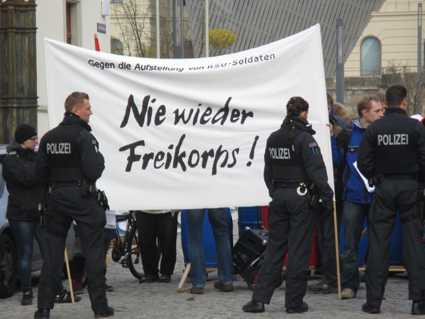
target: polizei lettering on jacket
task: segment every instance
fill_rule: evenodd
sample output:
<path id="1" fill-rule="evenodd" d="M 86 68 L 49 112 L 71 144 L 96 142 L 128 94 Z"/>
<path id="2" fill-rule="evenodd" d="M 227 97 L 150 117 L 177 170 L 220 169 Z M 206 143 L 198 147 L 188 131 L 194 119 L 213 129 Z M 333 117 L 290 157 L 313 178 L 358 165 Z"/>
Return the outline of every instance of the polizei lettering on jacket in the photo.
<path id="1" fill-rule="evenodd" d="M 47 154 L 71 154 L 71 143 L 67 142 L 57 143 L 51 142 L 46 144 L 46 150 Z"/>
<path id="2" fill-rule="evenodd" d="M 290 150 L 289 148 L 285 148 L 279 147 L 278 148 L 272 147 L 273 148 L 269 148 L 270 157 L 273 159 L 284 160 L 290 160 L 291 158 Z"/>
<path id="3" fill-rule="evenodd" d="M 377 140 L 378 146 L 382 146 L 382 145 L 386 146 L 391 145 L 408 145 L 409 143 L 408 138 L 408 134 L 378 134 L 377 136 Z"/>

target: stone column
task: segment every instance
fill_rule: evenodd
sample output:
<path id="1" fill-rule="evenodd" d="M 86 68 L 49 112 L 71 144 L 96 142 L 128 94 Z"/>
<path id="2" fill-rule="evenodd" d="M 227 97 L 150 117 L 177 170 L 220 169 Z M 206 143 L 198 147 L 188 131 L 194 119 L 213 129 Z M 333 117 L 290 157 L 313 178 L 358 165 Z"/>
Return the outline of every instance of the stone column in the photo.
<path id="1" fill-rule="evenodd" d="M 37 88 L 36 43 L 36 7 L 35 0 L 0 0 L 0 143 L 10 143 L 13 139 L 13 134 L 16 126 L 22 123 L 27 123 L 36 127 L 37 123 Z"/>

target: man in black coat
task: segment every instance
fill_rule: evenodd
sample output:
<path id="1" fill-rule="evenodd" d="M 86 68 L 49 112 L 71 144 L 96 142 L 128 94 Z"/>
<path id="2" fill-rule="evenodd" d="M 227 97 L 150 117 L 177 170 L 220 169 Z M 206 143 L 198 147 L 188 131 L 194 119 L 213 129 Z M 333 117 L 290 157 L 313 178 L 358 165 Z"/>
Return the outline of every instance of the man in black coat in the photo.
<path id="1" fill-rule="evenodd" d="M 91 129 L 88 123 L 92 113 L 88 94 L 81 92 L 74 92 L 67 97 L 65 104 L 65 115 L 63 121 L 55 128 L 50 131 L 41 139 L 37 167 L 41 177 L 45 182 L 49 189 L 47 197 L 47 209 L 45 223 L 48 248 L 46 261 L 43 266 L 39 288 L 38 301 L 38 309 L 35 314 L 36 319 L 49 319 L 50 311 L 53 307 L 54 293 L 54 284 L 61 272 L 64 258 L 64 250 L 67 233 L 73 220 L 77 223 L 83 250 L 86 260 L 86 268 L 88 280 L 88 290 L 92 307 L 96 318 L 113 316 L 114 312 L 112 308 L 108 306 L 105 290 L 104 236 L 105 212 L 99 205 L 96 198 L 96 181 L 101 175 L 104 169 L 104 159 L 99 150 L 99 145 L 94 136 L 90 133 Z"/>
<path id="2" fill-rule="evenodd" d="M 242 309 L 246 312 L 264 312 L 264 303 L 269 304 L 274 290 L 280 283 L 283 256 L 288 251 L 288 262 L 286 278 L 286 296 L 285 300 L 286 312 L 291 313 L 301 313 L 308 310 L 308 306 L 303 300 L 306 292 L 308 273 L 308 259 L 310 254 L 314 216 L 314 206 L 313 199 L 319 197 L 325 209 L 331 209 L 332 204 L 333 192 L 329 185 L 326 170 L 318 144 L 312 136 L 315 132 L 307 122 L 307 118 L 309 105 L 302 97 L 292 97 L 287 104 L 287 115 L 280 129 L 272 133 L 268 139 L 265 151 L 265 158 L 264 179 L 272 200 L 270 204 L 270 224 L 269 239 L 252 298 Z"/>
<path id="3" fill-rule="evenodd" d="M 418 178 L 425 175 L 425 128 L 416 120 L 407 117 L 408 104 L 406 87 L 396 85 L 387 89 L 386 96 L 388 107 L 384 116 L 370 125 L 367 129 L 360 147 L 358 162 L 359 169 L 375 186 L 375 195 L 372 203 L 368 221 L 368 230 L 369 244 L 366 279 L 367 301 L 363 306 L 363 311 L 369 313 L 379 313 L 381 304 L 383 299 L 389 264 L 389 239 L 394 226 L 397 211 L 402 224 L 403 250 L 405 263 L 409 276 L 409 299 L 413 300 L 411 314 L 425 314 L 425 254 L 422 241 L 422 226 L 418 206 Z"/>

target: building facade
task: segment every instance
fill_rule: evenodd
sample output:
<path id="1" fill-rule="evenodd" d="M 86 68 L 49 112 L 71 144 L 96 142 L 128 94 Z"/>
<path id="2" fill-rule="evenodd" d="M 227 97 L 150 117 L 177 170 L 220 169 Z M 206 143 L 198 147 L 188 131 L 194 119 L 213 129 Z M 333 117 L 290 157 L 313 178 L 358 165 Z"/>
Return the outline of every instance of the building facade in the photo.
<path id="1" fill-rule="evenodd" d="M 379 76 L 386 73 L 399 72 L 416 72 L 417 68 L 417 53 L 418 45 L 417 41 L 418 25 L 418 3 L 423 3 L 423 1 L 413 0 L 386 0 L 380 8 L 372 12 L 370 21 L 364 29 L 356 43 L 345 64 L 345 75 L 349 77 L 370 76 Z"/>
<path id="2" fill-rule="evenodd" d="M 384 0 L 310 0 L 303 1 L 294 0 L 215 0 L 209 2 L 209 29 L 220 28 L 227 29 L 236 34 L 236 40 L 232 46 L 218 53 L 225 54 L 245 50 L 279 40 L 317 24 L 321 25 L 324 62 L 327 77 L 333 77 L 335 73 L 336 47 L 336 26 L 337 18 L 341 18 L 345 24 L 345 30 L 343 56 L 345 62 L 363 30 L 369 22 L 371 12 L 379 9 Z M 198 57 L 205 55 L 205 21 L 205 1 L 197 0 L 186 0 L 189 13 L 194 55 Z"/>
<path id="3" fill-rule="evenodd" d="M 143 57 L 158 57 L 157 46 L 156 0 L 111 0 L 111 15 L 110 19 L 111 29 L 111 52 L 118 54 Z M 183 41 L 187 46 L 188 32 L 189 31 L 187 10 L 184 9 L 183 0 L 159 0 L 159 26 L 160 49 L 159 56 L 162 58 L 168 58 L 177 56 L 175 48 Z M 193 57 L 191 50 L 186 50 L 185 57 Z M 183 16 L 182 20 L 179 19 Z"/>
<path id="4" fill-rule="evenodd" d="M 96 34 L 99 40 L 101 51 L 110 52 L 109 4 L 109 0 L 57 0 L 53 1 L 41 0 L 37 0 L 36 17 L 37 34 L 36 38 L 37 72 L 37 88 L 39 109 L 37 118 L 39 135 L 42 136 L 49 128 L 47 113 L 47 94 L 45 70 L 44 38 L 47 38 L 64 42 L 90 49 L 95 49 L 94 35 Z M 59 105 L 57 107 L 63 108 L 63 105 Z M 84 92 L 84 87 L 80 89 Z"/>

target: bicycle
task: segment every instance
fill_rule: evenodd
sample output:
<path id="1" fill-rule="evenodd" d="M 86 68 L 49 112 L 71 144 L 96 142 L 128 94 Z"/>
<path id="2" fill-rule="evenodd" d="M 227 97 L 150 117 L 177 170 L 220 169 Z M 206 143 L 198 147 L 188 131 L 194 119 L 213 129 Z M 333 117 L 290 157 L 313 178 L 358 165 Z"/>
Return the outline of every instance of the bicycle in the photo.
<path id="1" fill-rule="evenodd" d="M 136 279 L 141 280 L 143 276 L 143 270 L 141 256 L 139 236 L 137 230 L 135 212 L 131 211 L 128 214 L 116 216 L 117 224 L 121 222 L 127 221 L 126 229 L 123 236 L 120 235 L 119 230 L 117 225 L 115 238 L 113 239 L 111 256 L 113 261 L 121 263 L 122 267 L 129 269 L 131 273 Z"/>

